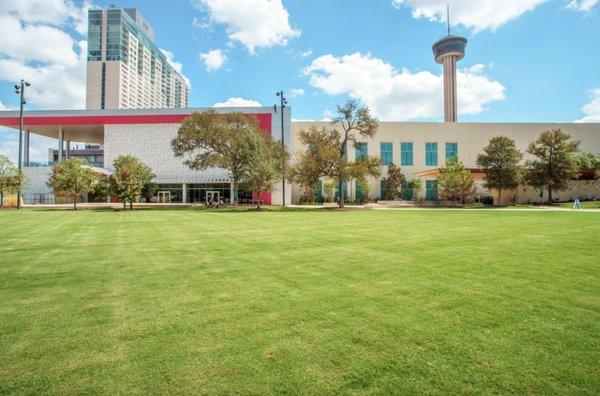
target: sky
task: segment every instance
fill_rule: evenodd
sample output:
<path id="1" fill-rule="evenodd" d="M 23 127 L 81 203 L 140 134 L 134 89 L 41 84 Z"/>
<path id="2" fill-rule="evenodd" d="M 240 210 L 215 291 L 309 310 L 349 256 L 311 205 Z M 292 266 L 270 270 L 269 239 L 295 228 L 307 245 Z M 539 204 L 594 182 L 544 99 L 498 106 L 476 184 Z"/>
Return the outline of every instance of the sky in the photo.
<path id="1" fill-rule="evenodd" d="M 18 98 L 12 86 L 23 77 L 29 81 L 26 109 L 84 109 L 85 102 L 87 8 L 114 5 L 138 8 L 155 30 L 155 40 L 191 84 L 189 103 L 191 107 L 250 105 L 274 105 L 278 99 L 274 92 L 285 90 L 295 120 L 326 120 L 334 116 L 337 105 L 354 98 L 369 106 L 373 114 L 382 121 L 441 121 L 443 117 L 441 66 L 434 62 L 431 45 L 446 34 L 446 3 L 450 6 L 451 32 L 468 38 L 466 56 L 458 65 L 459 122 L 600 122 L 600 0 L 161 0 L 0 0 L 0 109 L 18 109 Z M 5 128 L 0 130 L 0 153 L 16 159 L 18 134 Z M 34 137 L 31 144 L 31 159 L 46 162 L 48 148 L 57 144 L 50 138 Z"/>

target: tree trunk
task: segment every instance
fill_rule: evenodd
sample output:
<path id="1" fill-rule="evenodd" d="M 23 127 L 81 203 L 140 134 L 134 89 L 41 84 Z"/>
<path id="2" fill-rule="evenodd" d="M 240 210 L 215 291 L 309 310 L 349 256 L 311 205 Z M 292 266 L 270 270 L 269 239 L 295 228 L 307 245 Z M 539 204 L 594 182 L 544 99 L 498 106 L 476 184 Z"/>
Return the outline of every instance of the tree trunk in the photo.
<path id="1" fill-rule="evenodd" d="M 123 209 L 127 209 L 126 208 L 127 201 L 125 199 L 123 202 Z"/>
<path id="2" fill-rule="evenodd" d="M 548 189 L 548 198 L 549 196 L 548 201 L 549 205 L 552 205 L 553 201 L 552 196 L 552 187 L 549 186 Z"/>
<path id="3" fill-rule="evenodd" d="M 4 192 L 0 193 L 0 208 L 4 207 L 3 206 L 4 197 L 4 193 L 2 193 Z"/>
<path id="4" fill-rule="evenodd" d="M 339 195 L 338 200 L 338 204 L 339 208 L 344 208 L 344 202 L 343 185 L 343 181 L 340 181 L 338 185 Z"/>
<path id="5" fill-rule="evenodd" d="M 502 189 L 498 189 L 498 205 L 502 205 L 501 197 Z"/>
<path id="6" fill-rule="evenodd" d="M 133 202 L 134 201 L 130 200 L 130 210 L 133 210 Z"/>
<path id="7" fill-rule="evenodd" d="M 77 203 L 77 198 L 75 195 L 73 198 L 73 209 L 76 210 L 77 210 L 76 201 Z"/>

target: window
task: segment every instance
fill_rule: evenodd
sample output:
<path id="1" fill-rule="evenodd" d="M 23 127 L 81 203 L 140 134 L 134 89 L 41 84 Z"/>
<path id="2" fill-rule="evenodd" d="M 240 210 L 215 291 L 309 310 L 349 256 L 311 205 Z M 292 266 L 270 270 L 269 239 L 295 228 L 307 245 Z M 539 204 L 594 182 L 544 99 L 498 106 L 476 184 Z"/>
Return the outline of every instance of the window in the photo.
<path id="1" fill-rule="evenodd" d="M 315 192 L 315 200 L 316 202 L 320 202 L 324 201 L 323 192 L 323 182 L 321 181 L 319 181 Z"/>
<path id="2" fill-rule="evenodd" d="M 458 158 L 458 144 L 456 143 L 447 143 L 445 144 L 446 154 L 446 160 L 447 160 L 452 157 L 454 157 Z"/>
<path id="3" fill-rule="evenodd" d="M 368 154 L 368 144 L 365 142 L 357 142 L 355 145 L 355 159 L 357 160 L 361 158 L 366 158 Z"/>
<path id="4" fill-rule="evenodd" d="M 413 194 L 413 189 L 409 187 L 408 183 L 407 181 L 403 181 L 401 185 L 401 189 L 402 197 L 403 200 L 412 200 L 414 199 Z"/>
<path id="5" fill-rule="evenodd" d="M 437 143 L 433 142 L 427 142 L 426 144 L 425 142 L 426 162 L 426 166 L 437 166 L 438 164 L 438 155 L 437 151 L 438 147 Z"/>
<path id="6" fill-rule="evenodd" d="M 362 200 L 367 197 L 363 196 L 365 195 L 362 190 L 361 185 L 358 180 L 355 182 L 356 200 L 359 201 L 364 201 Z"/>
<path id="7" fill-rule="evenodd" d="M 438 198 L 437 184 L 437 180 L 426 180 L 426 200 L 437 200 Z"/>
<path id="8" fill-rule="evenodd" d="M 392 143 L 388 142 L 381 142 L 380 145 L 380 151 L 381 165 L 388 166 L 392 164 L 393 162 L 393 147 Z"/>
<path id="9" fill-rule="evenodd" d="M 412 166 L 413 164 L 413 143 L 411 142 L 401 142 L 401 166 Z"/>
<path id="10" fill-rule="evenodd" d="M 387 181 L 385 180 L 381 180 L 380 183 L 380 198 L 383 199 L 387 199 L 386 194 L 387 196 Z"/>
<path id="11" fill-rule="evenodd" d="M 342 189 L 344 196 L 344 200 L 348 199 L 348 185 L 347 181 L 344 181 L 342 184 Z M 336 185 L 335 193 L 335 197 L 338 198 L 339 198 L 339 185 Z"/>

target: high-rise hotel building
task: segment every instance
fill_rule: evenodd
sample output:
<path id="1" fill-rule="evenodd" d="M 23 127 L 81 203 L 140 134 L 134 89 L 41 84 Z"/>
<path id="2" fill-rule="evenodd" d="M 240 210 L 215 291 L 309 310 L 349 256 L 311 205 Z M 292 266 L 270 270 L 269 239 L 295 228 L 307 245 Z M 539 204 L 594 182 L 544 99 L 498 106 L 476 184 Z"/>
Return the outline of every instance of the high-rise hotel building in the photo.
<path id="1" fill-rule="evenodd" d="M 137 9 L 124 9 L 112 7 L 105 9 L 89 9 L 88 39 L 87 88 L 86 105 L 87 109 L 130 109 L 153 108 L 185 108 L 188 104 L 188 85 L 181 75 L 170 65 L 166 57 L 154 42 L 154 31 Z"/>

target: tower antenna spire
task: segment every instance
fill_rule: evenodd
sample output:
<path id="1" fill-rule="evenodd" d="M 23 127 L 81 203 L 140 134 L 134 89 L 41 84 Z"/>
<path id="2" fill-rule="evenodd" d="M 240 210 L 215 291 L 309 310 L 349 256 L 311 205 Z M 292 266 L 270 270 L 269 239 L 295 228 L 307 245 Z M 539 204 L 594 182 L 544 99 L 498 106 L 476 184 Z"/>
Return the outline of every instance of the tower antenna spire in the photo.
<path id="1" fill-rule="evenodd" d="M 448 37 L 450 34 L 450 17 L 449 4 L 447 4 L 447 31 Z"/>

